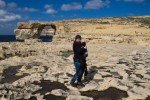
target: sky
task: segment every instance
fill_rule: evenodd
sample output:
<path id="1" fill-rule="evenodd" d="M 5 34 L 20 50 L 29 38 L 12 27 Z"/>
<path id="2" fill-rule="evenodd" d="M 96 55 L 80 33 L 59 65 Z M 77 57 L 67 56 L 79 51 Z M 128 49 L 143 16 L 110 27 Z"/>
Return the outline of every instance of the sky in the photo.
<path id="1" fill-rule="evenodd" d="M 13 31 L 17 26 L 17 22 L 24 21 L 22 22 L 33 21 L 47 21 L 62 20 L 66 19 L 85 18 L 92 18 L 111 17 L 120 17 L 133 16 L 150 15 L 150 0 L 0 0 L 0 35 L 5 35 L 14 34 Z"/>

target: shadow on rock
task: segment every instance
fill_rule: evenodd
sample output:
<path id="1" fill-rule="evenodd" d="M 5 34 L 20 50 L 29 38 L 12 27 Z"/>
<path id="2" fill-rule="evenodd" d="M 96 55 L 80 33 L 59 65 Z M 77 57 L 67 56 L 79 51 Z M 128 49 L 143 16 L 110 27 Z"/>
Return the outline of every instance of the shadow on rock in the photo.
<path id="1" fill-rule="evenodd" d="M 15 81 L 28 75 L 29 74 L 24 74 L 20 76 L 16 76 L 16 75 L 18 71 L 22 66 L 11 66 L 9 67 L 3 71 L 2 77 L 3 76 L 5 77 L 3 78 L 2 79 L 0 83 L 3 83 L 1 84 L 6 83 L 11 83 Z"/>
<path id="2" fill-rule="evenodd" d="M 150 95 L 145 99 L 146 100 L 150 100 Z"/>
<path id="3" fill-rule="evenodd" d="M 128 97 L 128 95 L 126 91 L 123 91 L 113 87 L 111 87 L 106 90 L 102 91 L 92 90 L 94 91 L 89 91 L 81 92 L 81 95 L 91 97 L 93 97 L 94 100 L 121 100 L 119 99 Z"/>
<path id="4" fill-rule="evenodd" d="M 58 96 L 53 95 L 51 94 L 47 94 L 49 95 L 45 95 L 43 99 L 50 100 L 66 100 L 66 97 Z"/>
<path id="5" fill-rule="evenodd" d="M 69 73 L 67 73 L 65 74 L 69 77 L 73 77 L 73 75 Z"/>
<path id="6" fill-rule="evenodd" d="M 65 90 L 63 91 L 69 90 L 64 84 L 60 83 L 55 81 L 56 82 L 52 82 L 48 80 L 41 80 L 41 82 L 40 83 L 36 82 L 35 82 L 32 84 L 38 85 L 43 88 L 33 93 L 34 94 L 39 93 L 43 95 L 48 92 L 50 92 L 55 89 L 60 89 Z"/>
<path id="7" fill-rule="evenodd" d="M 95 66 L 91 66 L 91 67 L 88 72 L 87 80 L 83 80 L 86 82 L 90 82 L 92 79 L 93 81 L 93 79 L 95 75 L 98 71 L 98 68 Z"/>

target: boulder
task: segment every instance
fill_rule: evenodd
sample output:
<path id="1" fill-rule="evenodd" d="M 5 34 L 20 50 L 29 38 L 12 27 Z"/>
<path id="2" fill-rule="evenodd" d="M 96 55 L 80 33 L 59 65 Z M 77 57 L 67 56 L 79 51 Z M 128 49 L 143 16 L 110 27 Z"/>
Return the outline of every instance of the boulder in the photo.
<path id="1" fill-rule="evenodd" d="M 33 28 L 35 29 L 15 29 L 14 32 L 16 36 L 16 39 L 20 41 L 22 41 L 26 39 L 31 39 L 29 38 L 34 39 L 35 39 L 39 37 L 40 36 L 40 32 L 42 32 L 37 28 Z"/>
<path id="2" fill-rule="evenodd" d="M 55 89 L 57 90 L 53 90 L 52 89 L 51 94 L 58 96 L 67 96 L 69 94 L 63 90 L 59 89 Z"/>
<path id="3" fill-rule="evenodd" d="M 69 95 L 81 95 L 81 93 L 77 90 L 69 90 Z"/>

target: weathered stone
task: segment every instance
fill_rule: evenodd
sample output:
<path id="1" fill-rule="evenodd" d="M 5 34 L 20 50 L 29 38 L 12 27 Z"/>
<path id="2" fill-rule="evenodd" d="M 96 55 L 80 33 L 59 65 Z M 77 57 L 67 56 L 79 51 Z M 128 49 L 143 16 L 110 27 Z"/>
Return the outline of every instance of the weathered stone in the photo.
<path id="1" fill-rule="evenodd" d="M 56 23 L 49 23 L 35 22 L 31 23 L 33 22 L 29 23 L 28 21 L 28 23 L 24 22 L 20 22 L 19 24 L 18 22 L 18 28 L 14 30 L 15 36 L 16 34 L 16 39 L 22 41 L 26 39 L 33 39 L 37 38 L 35 39 L 39 38 L 40 35 L 44 34 L 44 35 L 48 33 L 49 34 L 53 33 L 54 36 L 56 32 L 57 33 L 61 33 L 64 29 L 65 32 L 64 28 L 64 24 Z M 48 32 L 47 30 L 45 34 L 44 31 L 42 34 L 42 31 L 45 27 L 49 26 L 51 27 L 51 31 L 50 28 Z"/>
<path id="2" fill-rule="evenodd" d="M 0 60 L 4 59 L 5 58 L 4 55 L 2 48 L 0 48 Z"/>
<path id="3" fill-rule="evenodd" d="M 70 95 L 65 99 L 68 100 L 92 100 L 94 99 L 89 97 L 83 96 L 78 96 L 74 95 Z"/>
<path id="4" fill-rule="evenodd" d="M 40 32 L 42 32 L 37 28 L 33 28 L 35 29 L 15 29 L 14 32 L 16 36 L 16 39 L 22 41 L 26 39 L 28 39 L 33 38 L 31 39 L 38 38 L 40 36 Z"/>
<path id="5" fill-rule="evenodd" d="M 97 88 L 99 84 L 93 81 L 92 80 L 89 84 L 85 85 L 85 87 L 80 90 L 82 91 L 88 91 L 97 89 Z"/>
<path id="6" fill-rule="evenodd" d="M 72 90 L 68 91 L 69 93 L 69 95 L 81 95 L 81 93 L 77 90 Z"/>
<path id="7" fill-rule="evenodd" d="M 51 94 L 58 96 L 67 96 L 68 94 L 68 93 L 60 89 L 55 89 L 57 90 L 53 90 L 52 89 Z"/>
<path id="8" fill-rule="evenodd" d="M 36 23 L 29 23 L 19 22 L 18 25 L 18 29 L 31 29 L 40 27 L 41 24 L 39 23 L 34 22 Z"/>

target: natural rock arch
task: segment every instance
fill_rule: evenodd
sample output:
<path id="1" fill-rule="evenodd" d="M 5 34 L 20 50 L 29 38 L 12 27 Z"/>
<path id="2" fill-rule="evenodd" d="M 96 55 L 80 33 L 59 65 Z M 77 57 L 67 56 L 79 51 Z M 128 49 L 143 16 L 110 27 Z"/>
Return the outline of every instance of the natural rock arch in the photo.
<path id="1" fill-rule="evenodd" d="M 55 30 L 54 35 L 59 33 L 57 29 L 58 29 L 59 25 L 58 25 L 54 23 L 29 23 L 21 22 L 23 23 L 18 23 L 18 28 L 14 30 L 15 36 L 16 34 L 16 39 L 20 41 L 24 41 L 26 39 L 36 39 L 40 37 L 42 31 L 46 26 L 50 26 Z"/>
<path id="2" fill-rule="evenodd" d="M 52 34 L 49 32 L 47 32 L 47 35 L 51 34 L 49 35 L 55 35 L 57 30 L 56 25 L 52 24 L 48 24 L 50 25 L 44 25 L 40 26 L 43 28 L 39 29 L 39 32 L 41 32 L 40 35 L 42 35 L 42 32 L 43 30 L 53 29 L 53 34 Z M 47 29 L 45 29 L 45 28 L 46 28 Z"/>

